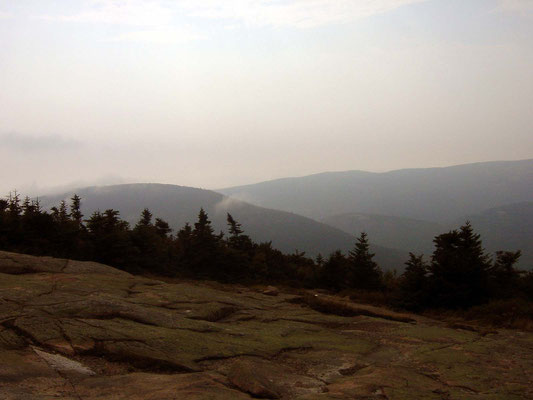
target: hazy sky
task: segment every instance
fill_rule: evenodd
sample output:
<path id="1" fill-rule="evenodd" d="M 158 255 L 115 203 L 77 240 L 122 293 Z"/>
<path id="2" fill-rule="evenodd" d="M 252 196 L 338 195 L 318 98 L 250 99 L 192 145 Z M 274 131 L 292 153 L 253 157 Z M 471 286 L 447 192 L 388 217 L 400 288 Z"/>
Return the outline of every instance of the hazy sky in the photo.
<path id="1" fill-rule="evenodd" d="M 335 170 L 358 169 L 380 171 L 408 167 L 440 166 L 480 161 L 533 158 L 533 0 L 0 0 L 0 194 L 15 188 L 33 194 L 56 185 L 128 182 L 160 182 L 208 188 L 218 188 L 275 178 Z"/>

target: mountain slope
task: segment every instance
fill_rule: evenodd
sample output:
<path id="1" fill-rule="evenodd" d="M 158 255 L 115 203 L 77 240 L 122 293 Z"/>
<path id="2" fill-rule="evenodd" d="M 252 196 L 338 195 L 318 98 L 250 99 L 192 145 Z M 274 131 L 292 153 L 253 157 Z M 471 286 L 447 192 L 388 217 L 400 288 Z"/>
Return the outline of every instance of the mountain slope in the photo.
<path id="1" fill-rule="evenodd" d="M 468 217 L 476 231 L 480 234 L 483 240 L 484 247 L 488 250 L 492 252 L 499 250 L 522 250 L 522 255 L 520 263 L 520 267 L 533 270 L 533 202 L 524 202 L 490 209 Z"/>
<path id="2" fill-rule="evenodd" d="M 245 232 L 258 242 L 272 241 L 273 246 L 285 252 L 304 251 L 311 257 L 321 253 L 325 255 L 339 248 L 346 251 L 353 247 L 354 236 L 335 228 L 296 214 L 258 207 L 238 200 L 232 199 L 212 191 L 174 185 L 152 184 L 127 184 L 99 187 L 91 187 L 76 190 L 70 193 L 42 198 L 42 205 L 46 208 L 56 205 L 63 199 L 69 199 L 75 191 L 82 199 L 82 209 L 87 219 L 94 211 L 112 208 L 120 211 L 123 219 L 133 224 L 137 221 L 142 210 L 147 206 L 156 217 L 161 217 L 169 223 L 173 229 L 180 229 L 186 222 L 195 223 L 201 206 L 207 211 L 216 231 L 226 231 L 226 212 L 231 213 L 236 220 L 241 223 Z M 376 260 L 384 269 L 401 268 L 406 258 L 406 252 L 373 245 L 372 249 L 376 254 Z"/>
<path id="3" fill-rule="evenodd" d="M 258 205 L 293 212 L 320 220 L 330 216 L 351 213 L 377 214 L 411 218 L 437 222 L 444 222 L 467 215 L 477 213 L 481 210 L 518 202 L 529 201 L 533 198 L 533 159 L 528 160 L 478 163 L 441 168 L 407 169 L 381 173 L 374 173 L 359 171 L 331 172 L 296 178 L 288 178 L 218 190 L 223 194 L 244 199 Z"/>
<path id="4" fill-rule="evenodd" d="M 467 221 L 471 222 L 475 231 L 480 234 L 485 249 L 492 254 L 499 250 L 522 250 L 522 256 L 518 264 L 519 268 L 533 269 L 533 202 L 522 202 L 524 203 L 511 204 L 486 210 L 480 213 L 462 217 L 452 222 L 442 223 L 437 223 L 406 218 L 356 213 L 334 216 L 323 219 L 322 222 L 340 229 L 348 233 L 366 231 L 376 244 L 389 246 L 393 248 L 429 255 L 433 252 L 433 238 L 437 235 L 459 227 Z"/>
<path id="5" fill-rule="evenodd" d="M 438 235 L 445 232 L 450 229 L 446 224 L 399 217 L 370 214 L 355 213 L 338 215 L 325 218 L 320 222 L 322 222 L 342 230 L 348 233 L 365 231 L 371 237 L 374 243 L 408 251 L 430 255 L 433 250 L 433 238 Z"/>

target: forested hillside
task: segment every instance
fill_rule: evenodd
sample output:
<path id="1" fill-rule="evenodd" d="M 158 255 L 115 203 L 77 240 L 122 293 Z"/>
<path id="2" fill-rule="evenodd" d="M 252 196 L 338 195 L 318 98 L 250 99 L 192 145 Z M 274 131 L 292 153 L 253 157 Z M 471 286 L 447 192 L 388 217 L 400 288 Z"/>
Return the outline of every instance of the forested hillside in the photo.
<path id="1" fill-rule="evenodd" d="M 7 198 L 0 200 L 0 250 L 100 262 L 134 273 L 184 278 L 216 280 L 231 283 L 273 283 L 297 287 L 320 288 L 336 292 L 369 293 L 394 306 L 412 310 L 439 309 L 467 309 L 496 301 L 505 301 L 504 309 L 516 316 L 529 315 L 530 302 L 533 291 L 533 272 L 519 271 L 516 266 L 522 252 L 503 249 L 496 252 L 493 257 L 484 250 L 482 240 L 469 223 L 433 238 L 435 248 L 430 259 L 411 252 L 405 262 L 405 271 L 401 276 L 382 270 L 371 250 L 367 234 L 361 233 L 347 253 L 340 250 L 312 259 L 299 252 L 285 254 L 268 243 L 255 243 L 246 233 L 243 226 L 230 214 L 225 214 L 229 234 L 215 233 L 205 209 L 201 208 L 193 225 L 187 223 L 174 234 L 165 220 L 153 215 L 147 207 L 141 211 L 134 226 L 121 219 L 119 210 L 109 208 L 84 216 L 81 205 L 82 199 L 74 194 L 69 203 L 62 201 L 49 212 L 42 209 L 39 200 L 26 197 L 23 201 L 16 192 Z"/>
<path id="2" fill-rule="evenodd" d="M 314 258 L 319 253 L 326 255 L 338 249 L 346 252 L 352 247 L 355 237 L 362 232 L 345 232 L 330 226 L 296 214 L 259 207 L 242 201 L 232 199 L 212 191 L 174 185 L 152 184 L 128 184 L 78 189 L 76 193 L 83 198 L 82 211 L 85 215 L 91 215 L 94 211 L 112 208 L 120 211 L 122 219 L 132 224 L 136 222 L 142 209 L 149 208 L 153 214 L 167 221 L 172 229 L 178 230 L 187 222 L 192 223 L 196 220 L 199 209 L 203 208 L 209 215 L 215 232 L 227 231 L 226 213 L 231 213 L 246 229 L 246 233 L 257 242 L 271 242 L 274 247 L 288 253 L 298 250 Z M 386 269 L 400 268 L 407 255 L 407 251 L 399 251 L 381 246 L 372 245 L 372 249 L 376 254 L 376 259 Z M 71 198 L 74 192 L 40 198 L 44 210 L 56 205 L 62 200 Z"/>

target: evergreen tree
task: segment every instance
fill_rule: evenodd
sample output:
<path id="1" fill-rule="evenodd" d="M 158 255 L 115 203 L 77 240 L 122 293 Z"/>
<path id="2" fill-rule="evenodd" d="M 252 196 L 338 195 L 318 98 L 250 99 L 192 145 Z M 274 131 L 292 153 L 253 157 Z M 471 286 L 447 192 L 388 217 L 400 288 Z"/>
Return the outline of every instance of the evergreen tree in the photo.
<path id="1" fill-rule="evenodd" d="M 253 249 L 253 243 L 249 236 L 245 235 L 240 223 L 234 220 L 231 214 L 227 213 L 227 221 L 230 235 L 228 241 L 228 245 L 232 248 L 239 251 L 247 253 L 248 255 L 252 255 L 250 253 Z"/>
<path id="2" fill-rule="evenodd" d="M 83 215 L 81 211 L 81 198 L 77 195 L 76 194 L 71 198 L 70 213 L 70 218 L 76 223 L 77 227 L 81 229 L 82 228 L 83 220 Z"/>
<path id="3" fill-rule="evenodd" d="M 373 261 L 374 254 L 370 252 L 370 248 L 366 232 L 362 232 L 356 242 L 353 250 L 349 252 L 349 277 L 350 287 L 359 289 L 372 290 L 380 289 L 382 286 L 382 273 L 377 263 Z"/>
<path id="4" fill-rule="evenodd" d="M 198 217 L 198 221 L 194 224 L 193 237 L 200 241 L 213 242 L 215 237 L 213 228 L 211 226 L 211 222 L 208 218 L 208 214 L 201 207 Z"/>
<path id="5" fill-rule="evenodd" d="M 171 273 L 169 264 L 171 255 L 170 241 L 167 235 L 170 231 L 169 224 L 157 217 L 154 225 L 152 222 L 152 214 L 146 207 L 142 212 L 139 220 L 135 227 L 131 233 L 131 238 L 133 245 L 137 251 L 138 255 L 136 258 L 137 267 L 141 270 L 158 274 L 163 274 L 167 275 Z"/>
<path id="6" fill-rule="evenodd" d="M 186 254 L 188 255 L 186 262 L 188 268 L 194 276 L 203 277 L 214 277 L 219 274 L 218 265 L 219 259 L 218 238 L 214 233 L 211 223 L 206 212 L 201 207 L 198 217 L 198 221 L 194 224 L 194 228 L 191 233 L 190 247 Z"/>
<path id="7" fill-rule="evenodd" d="M 33 214 L 34 208 L 33 210 L 33 205 L 28 196 L 26 196 L 23 202 L 22 207 L 22 214 L 26 216 Z"/>
<path id="8" fill-rule="evenodd" d="M 427 307 L 428 291 L 428 277 L 429 267 L 423 258 L 423 255 L 416 255 L 410 252 L 408 262 L 405 262 L 406 268 L 400 279 L 399 290 L 396 301 L 397 305 L 410 310 L 418 311 Z"/>
<path id="9" fill-rule="evenodd" d="M 514 296 L 516 293 L 516 289 L 519 285 L 519 283 L 521 272 L 515 269 L 515 266 L 521 256 L 521 251 L 511 252 L 513 251 L 498 251 L 493 264 L 489 270 L 489 282 L 491 297 L 496 298 L 505 298 Z"/>
<path id="10" fill-rule="evenodd" d="M 99 262 L 115 266 L 129 271 L 136 272 L 137 265 L 134 261 L 137 253 L 132 245 L 129 225 L 126 221 L 122 221 L 119 216 L 119 210 L 108 209 L 103 213 L 96 211 L 87 222 L 87 226 L 89 233 L 89 238 L 93 248 L 92 255 L 92 259 Z"/>
<path id="11" fill-rule="evenodd" d="M 51 208 L 53 217 L 58 223 L 63 225 L 67 223 L 69 220 L 69 215 L 67 211 L 67 208 L 65 200 L 61 200 L 59 208 L 55 207 Z"/>
<path id="12" fill-rule="evenodd" d="M 154 226 L 156 232 L 160 237 L 165 238 L 169 235 L 172 230 L 167 222 L 160 218 L 156 218 Z"/>
<path id="13" fill-rule="evenodd" d="M 471 226 L 468 222 L 459 229 L 437 236 L 434 241 L 435 247 L 430 268 L 431 278 L 432 302 L 434 306 L 446 308 L 464 308 L 483 303 L 487 300 L 488 292 L 487 281 L 490 264 L 482 246 L 480 235 L 474 233 Z"/>
<path id="14" fill-rule="evenodd" d="M 339 249 L 329 255 L 328 259 L 323 265 L 319 273 L 321 285 L 322 286 L 328 289 L 338 291 L 347 288 L 349 284 L 348 279 L 348 274 L 351 266 L 349 262 Z"/>
<path id="15" fill-rule="evenodd" d="M 7 210 L 12 221 L 18 221 L 22 213 L 22 208 L 20 202 L 20 196 L 17 192 L 16 189 L 13 193 L 9 192 L 8 205 Z"/>
<path id="16" fill-rule="evenodd" d="M 231 237 L 237 237 L 243 233 L 243 231 L 241 228 L 241 224 L 235 221 L 231 214 L 227 213 L 227 222 L 229 226 L 229 232 Z"/>
<path id="17" fill-rule="evenodd" d="M 149 210 L 148 208 L 144 208 L 144 209 L 141 214 L 141 216 L 136 226 L 140 227 L 143 226 L 145 227 L 152 226 L 152 214 Z"/>

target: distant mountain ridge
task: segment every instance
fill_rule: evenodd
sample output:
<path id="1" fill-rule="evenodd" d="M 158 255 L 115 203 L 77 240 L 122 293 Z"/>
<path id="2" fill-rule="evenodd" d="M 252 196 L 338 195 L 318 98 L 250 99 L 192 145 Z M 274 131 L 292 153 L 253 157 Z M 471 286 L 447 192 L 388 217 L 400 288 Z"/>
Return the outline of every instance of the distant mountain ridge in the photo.
<path id="1" fill-rule="evenodd" d="M 63 199 L 69 199 L 76 192 L 82 199 L 82 210 L 87 219 L 94 211 L 112 208 L 121 212 L 121 218 L 133 224 L 137 222 L 141 212 L 145 207 L 149 208 L 155 217 L 160 217 L 167 221 L 173 229 L 180 229 L 187 222 L 194 224 L 201 206 L 206 210 L 216 232 L 227 230 L 226 213 L 229 212 L 242 226 L 245 232 L 258 242 L 272 241 L 273 246 L 285 252 L 303 251 L 312 258 L 321 252 L 324 256 L 337 249 L 348 251 L 354 246 L 356 232 L 350 234 L 320 222 L 292 213 L 259 207 L 212 191 L 182 186 L 161 184 L 123 184 L 107 186 L 82 188 L 59 195 L 41 197 L 41 203 L 44 208 L 55 206 Z M 384 269 L 401 269 L 407 257 L 407 252 L 388 248 L 381 246 L 372 245 L 372 249 L 376 254 L 376 259 Z"/>
<path id="2" fill-rule="evenodd" d="M 439 168 L 405 169 L 381 173 L 357 171 L 328 172 L 296 178 L 288 178 L 223 189 L 218 192 L 238 198 L 244 198 L 255 204 L 298 213 L 348 232 L 366 231 L 375 243 L 402 250 L 430 254 L 433 250 L 432 238 L 436 235 L 458 227 L 467 220 L 471 220 L 475 230 L 480 233 L 488 251 L 521 249 L 523 253 L 520 266 L 533 269 L 533 213 L 530 203 L 533 199 L 533 159 L 516 161 L 501 161 L 470 164 Z"/>
<path id="3" fill-rule="evenodd" d="M 475 231 L 480 234 L 485 250 L 492 254 L 499 250 L 507 250 L 511 251 L 522 250 L 522 256 L 518 265 L 521 268 L 533 270 L 533 202 L 524 202 L 490 209 L 477 214 L 467 216 L 445 223 L 440 223 L 390 216 L 360 214 L 356 213 L 339 215 L 325 218 L 322 222 L 340 229 L 346 232 L 356 232 L 363 231 L 367 232 L 374 243 L 398 249 L 424 254 L 430 256 L 434 250 L 433 239 L 436 235 L 456 229 L 467 221 L 471 222 Z"/>
<path id="4" fill-rule="evenodd" d="M 405 169 L 381 173 L 358 171 L 329 172 L 296 178 L 287 178 L 218 190 L 225 195 L 243 199 L 257 205 L 293 212 L 319 220 L 336 215 L 354 213 L 374 214 L 409 218 L 437 222 L 445 222 L 467 215 L 478 213 L 483 210 L 533 199 L 533 159 L 526 160 L 477 163 L 439 168 Z"/>
<path id="5" fill-rule="evenodd" d="M 433 250 L 433 238 L 451 228 L 444 224 L 400 217 L 371 214 L 353 213 L 325 217 L 321 222 L 332 226 L 347 232 L 366 232 L 373 241 L 377 244 L 387 243 L 387 247 L 401 249 L 419 254 L 423 253 L 427 255 L 431 254 Z"/>

